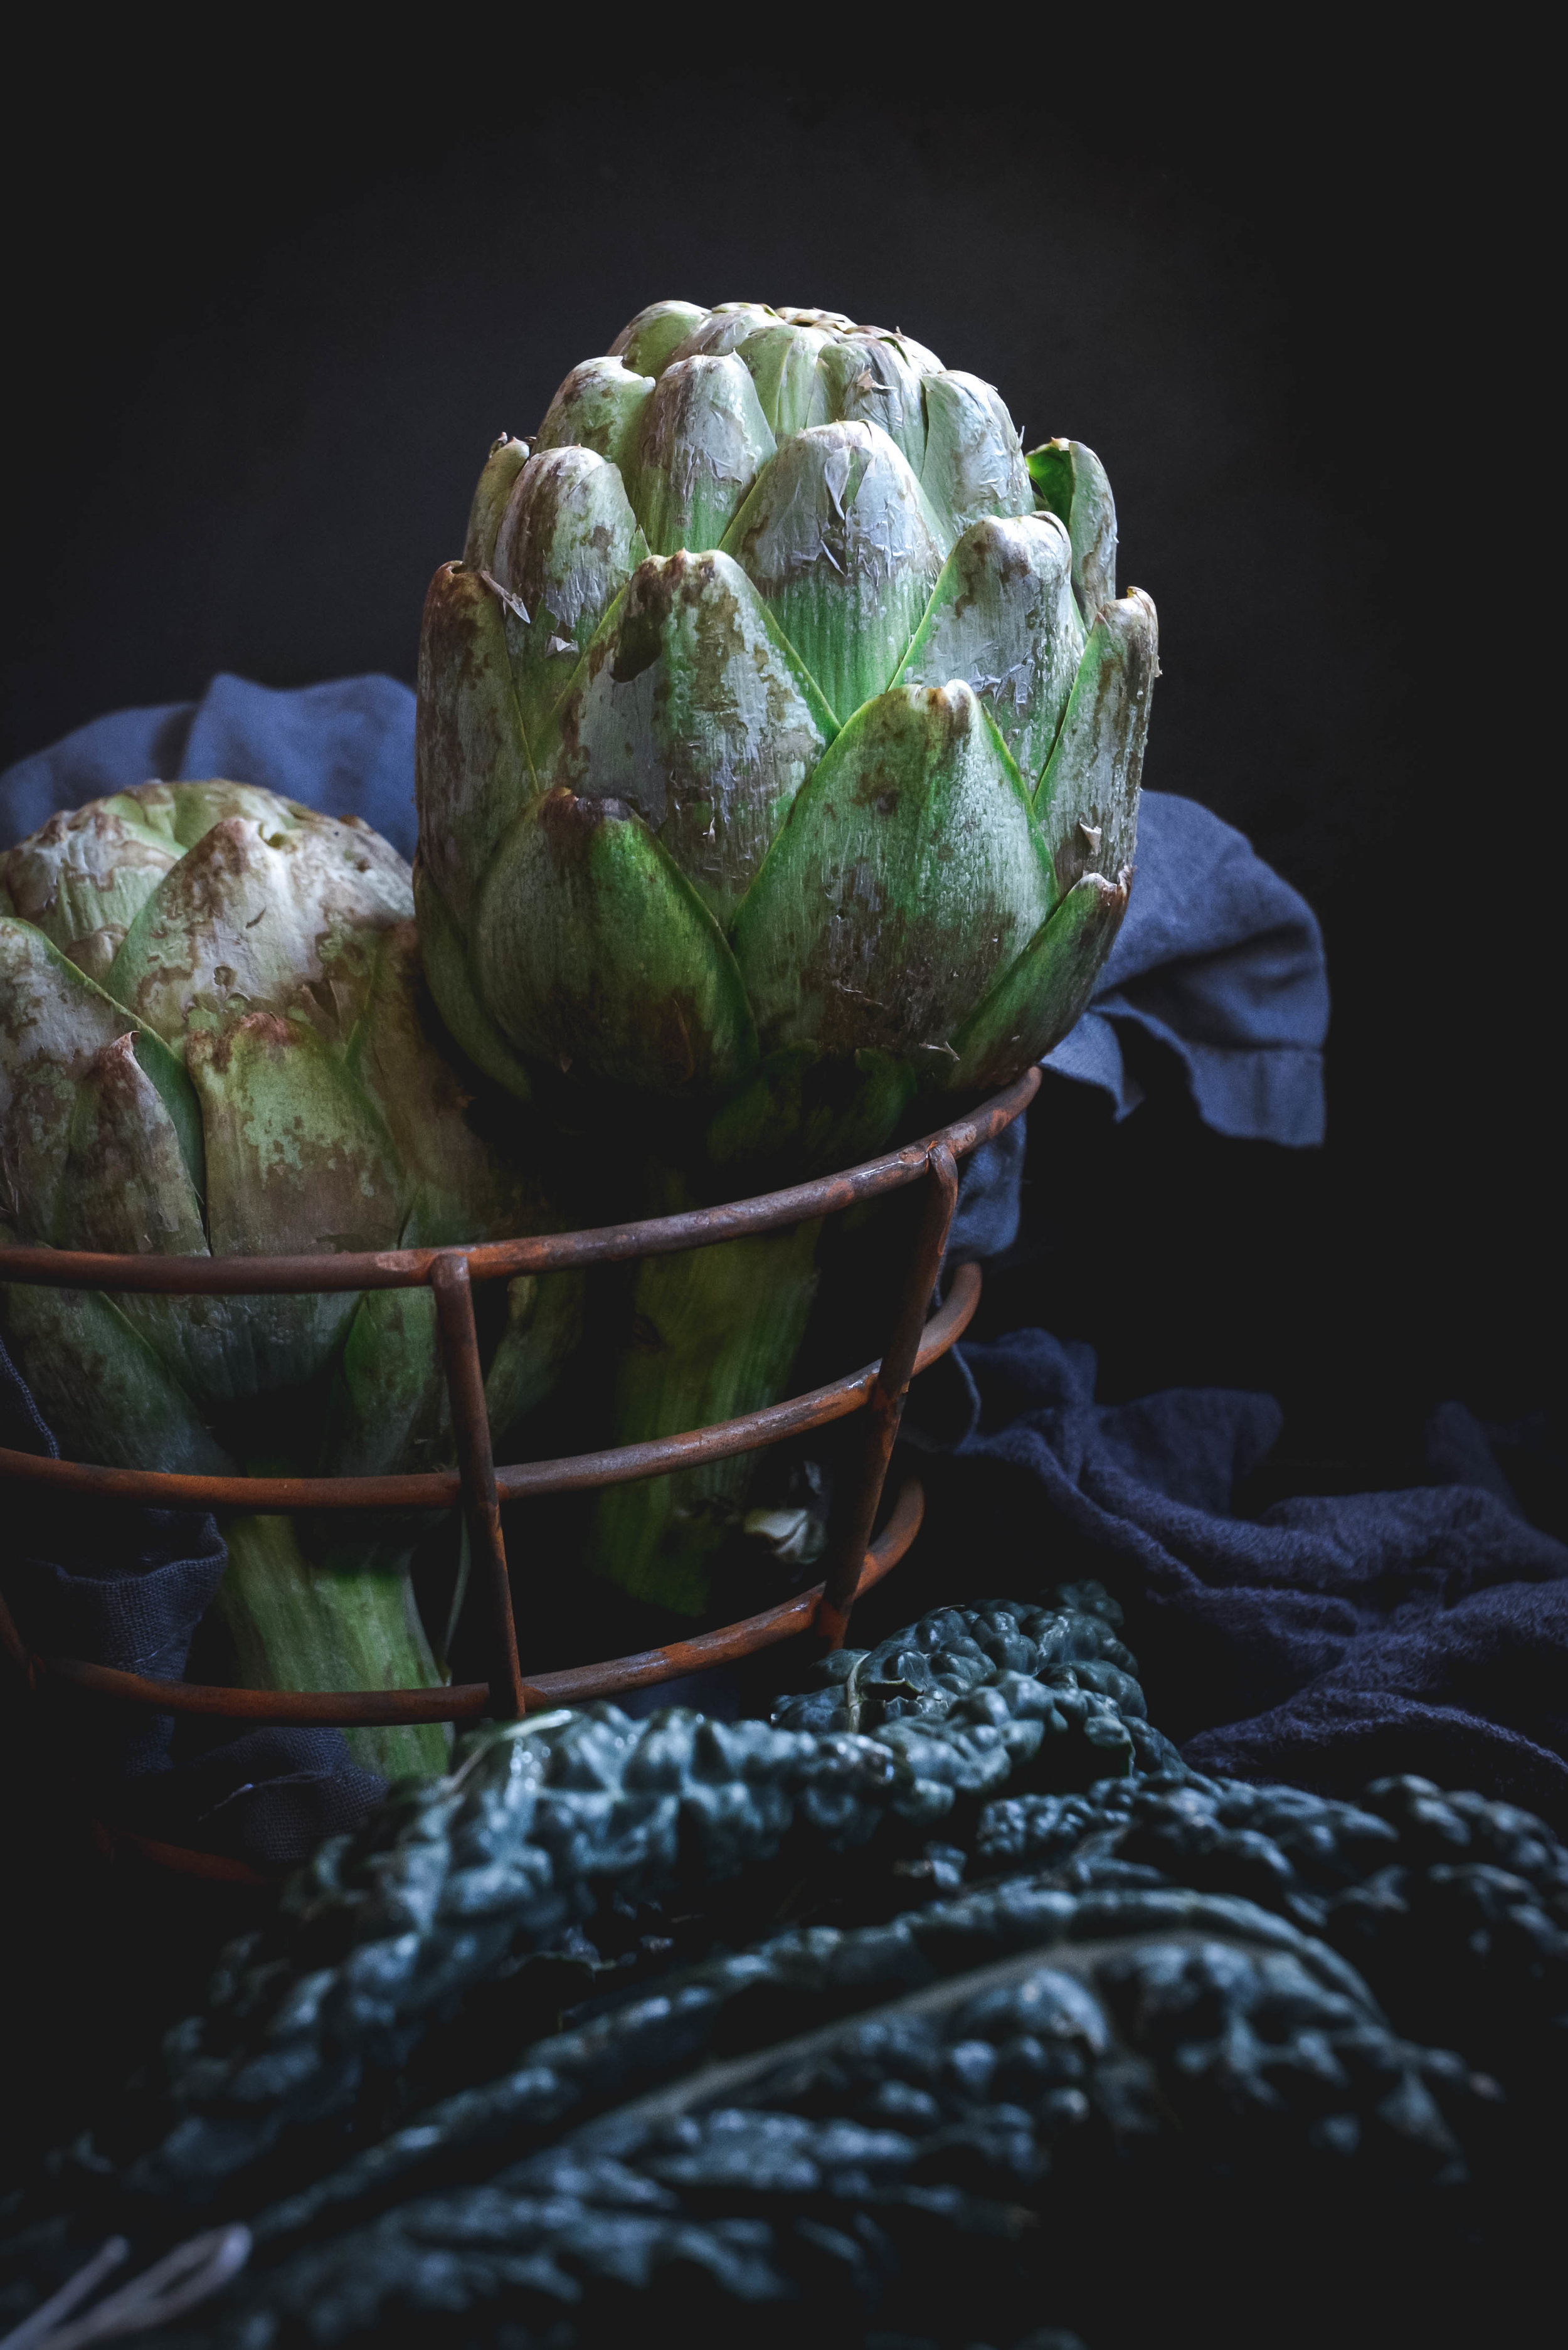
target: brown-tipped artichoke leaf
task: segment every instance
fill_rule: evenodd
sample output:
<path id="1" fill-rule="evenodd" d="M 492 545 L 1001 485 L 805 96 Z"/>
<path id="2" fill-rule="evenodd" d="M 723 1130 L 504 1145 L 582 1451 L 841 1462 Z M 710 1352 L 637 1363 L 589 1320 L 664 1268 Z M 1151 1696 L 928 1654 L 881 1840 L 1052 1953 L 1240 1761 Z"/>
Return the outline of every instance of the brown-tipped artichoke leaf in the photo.
<path id="1" fill-rule="evenodd" d="M 701 323 L 707 314 L 701 306 L 667 299 L 644 307 L 609 346 L 610 356 L 619 359 L 629 371 L 649 377 L 658 377 L 680 346 Z"/>
<path id="2" fill-rule="evenodd" d="M 20 918 L 0 918 L 0 1214 L 15 1224 L 24 1240 L 47 1245 L 53 1239 L 60 1183 L 66 1168 L 79 1081 L 102 1049 L 137 1025 L 130 1014 L 67 960 L 42 931 Z"/>
<path id="3" fill-rule="evenodd" d="M 886 689 L 897 673 L 942 570 L 945 545 L 907 460 L 877 426 L 854 421 L 811 428 L 787 442 L 735 517 L 722 546 L 751 579 L 840 723 Z"/>
<path id="4" fill-rule="evenodd" d="M 117 794 L 104 806 L 131 815 L 177 854 L 190 849 L 216 823 L 234 816 L 252 821 L 269 832 L 324 822 L 317 812 L 265 787 L 215 777 L 171 783 L 149 782 Z M 368 839 L 385 859 L 397 860 L 389 846 L 361 826 Z"/>
<path id="5" fill-rule="evenodd" d="M 522 469 L 496 537 L 492 572 L 512 600 L 503 605 L 503 618 L 524 733 L 536 755 L 546 721 L 575 673 L 581 655 L 649 549 L 617 468 L 589 449 L 574 447 L 545 452 Z"/>
<path id="6" fill-rule="evenodd" d="M 974 376 L 950 369 L 924 379 L 927 443 L 920 478 L 924 491 L 950 530 L 949 545 L 982 515 L 1021 516 L 1034 511 L 1034 494 L 1015 428 L 997 390 Z"/>
<path id="7" fill-rule="evenodd" d="M 1127 909 L 1131 870 L 1124 868 L 1116 882 L 1090 873 L 1077 881 L 1033 940 L 953 1038 L 954 1056 L 946 1073 L 947 1089 L 965 1094 L 987 1093 L 1009 1082 L 1054 1048 L 1070 1030 L 1089 1000 Z"/>
<path id="8" fill-rule="evenodd" d="M 836 730 L 832 712 L 742 569 L 724 554 L 652 557 L 641 567 L 593 645 L 560 709 L 545 751 L 551 778 L 582 796 L 623 800 L 636 809 L 722 926 L 726 929 L 792 805 Z"/>
<path id="9" fill-rule="evenodd" d="M 950 554 L 900 674 L 901 683 L 937 686 L 957 678 L 966 681 L 985 702 L 1015 763 L 1032 789 L 1037 782 L 1055 739 L 1084 650 L 1085 634 L 1071 586 L 1071 546 L 1065 528 L 1051 515 L 1011 518 L 983 517 L 966 531 Z"/>
<path id="10" fill-rule="evenodd" d="M 1090 625 L 1116 599 L 1116 521 L 1114 499 L 1106 469 L 1094 451 L 1072 440 L 1057 439 L 1028 453 L 1026 463 L 1038 503 L 1059 517 L 1070 529 L 1073 549 L 1073 581 L 1084 615 Z"/>
<path id="11" fill-rule="evenodd" d="M 322 816 L 271 833 L 251 819 L 230 816 L 213 825 L 160 882 L 129 930 L 109 972 L 109 992 L 178 1051 L 189 1024 L 214 1025 L 241 1009 L 280 1010 L 306 1002 L 328 1032 L 347 1033 L 356 1017 L 376 931 L 412 914 L 409 870 L 370 855 L 366 829 Z"/>
<path id="12" fill-rule="evenodd" d="M 213 1254 L 317 1254 L 395 1248 L 405 1225 L 408 1183 L 385 1126 L 366 1097 L 306 1020 L 252 1012 L 214 1031 L 195 1030 L 189 1038 L 187 1065 L 202 1107 L 208 1169 L 207 1229 Z M 233 1398 L 298 1385 L 317 1375 L 344 1334 L 357 1303 L 353 1292 L 252 1298 L 223 1326 L 223 1370 L 214 1367 L 213 1393 Z"/>
<path id="13" fill-rule="evenodd" d="M 654 387 L 653 376 L 635 373 L 618 358 L 605 357 L 587 360 L 572 369 L 560 386 L 534 442 L 534 452 L 574 444 L 592 449 L 625 473 L 635 450 L 642 416 Z"/>
<path id="14" fill-rule="evenodd" d="M 421 854 L 417 854 L 413 878 L 421 962 L 432 998 L 452 1039 L 478 1070 L 522 1102 L 531 1101 L 534 1087 L 527 1071 L 479 998 L 469 967 L 467 948 L 438 889 L 431 879 Z"/>
<path id="15" fill-rule="evenodd" d="M 0 855 L 0 906 L 37 928 L 77 965 L 101 983 L 130 923 L 178 853 L 118 796 L 53 815 L 37 833 Z"/>
<path id="16" fill-rule="evenodd" d="M 1061 890 L 1066 891 L 1086 871 L 1112 878 L 1132 860 L 1136 846 L 1137 808 L 1153 682 L 1158 673 L 1158 619 L 1152 599 L 1137 588 L 1105 609 L 1090 631 L 1057 742 L 1035 795 L 1035 812 Z"/>
<path id="17" fill-rule="evenodd" d="M 765 1051 L 808 1040 L 840 1056 L 867 1049 L 907 1059 L 922 1074 L 929 1055 L 945 1056 L 951 1034 L 1038 928 L 1054 900 L 1053 882 L 1017 772 L 971 688 L 958 681 L 941 689 L 898 687 L 862 708 L 829 748 L 764 863 L 734 927 L 733 944 Z"/>
<path id="18" fill-rule="evenodd" d="M 60 1246 L 133 1254 L 208 1254 L 201 1195 L 192 1179 L 179 1127 L 144 1066 L 150 1042 L 171 1063 L 172 1059 L 149 1031 L 125 1035 L 103 1048 L 80 1080 L 57 1216 L 57 1237 Z M 188 1396 L 220 1399 L 229 1394 L 234 1356 L 248 1360 L 251 1347 L 245 1326 L 259 1302 L 243 1297 L 156 1295 L 126 1292 L 115 1300 L 118 1310 Z M 194 1088 L 183 1067 L 174 1062 L 182 1109 L 200 1118 Z"/>
<path id="19" fill-rule="evenodd" d="M 503 433 L 492 446 L 480 476 L 472 503 L 462 558 L 466 570 L 495 569 L 494 556 L 496 539 L 518 475 L 530 456 L 527 442 Z"/>
<path id="20" fill-rule="evenodd" d="M 702 314 L 679 345 L 673 348 L 666 363 L 667 368 L 695 357 L 724 357 L 734 351 L 740 344 L 759 330 L 778 322 L 778 314 L 767 306 L 746 302 L 722 303 Z"/>
<path id="21" fill-rule="evenodd" d="M 134 1034 L 129 1031 L 103 1046 L 78 1080 L 68 1149 L 55 1218 L 57 1244 L 64 1248 L 142 1254 L 207 1254 L 200 1197 L 191 1180 L 177 1128 L 140 1061 Z"/>
<path id="22" fill-rule="evenodd" d="M 777 447 L 742 361 L 728 354 L 675 359 L 658 380 L 641 416 L 635 453 L 627 471 L 627 488 L 651 551 L 666 556 L 683 548 L 696 553 L 715 547 Z"/>
<path id="23" fill-rule="evenodd" d="M 897 339 L 865 329 L 826 339 L 817 363 L 826 390 L 829 414 L 835 420 L 871 423 L 887 432 L 919 479 L 925 457 L 927 436 L 921 370 Z"/>
<path id="24" fill-rule="evenodd" d="M 501 599 L 484 579 L 458 564 L 438 567 L 428 592 L 421 623 L 415 746 L 415 783 L 421 858 L 456 921 L 464 926 L 499 839 L 536 790 L 517 703 Z"/>
<path id="25" fill-rule="evenodd" d="M 499 852 L 480 904 L 470 958 L 493 1016 L 516 1051 L 590 1077 L 662 1093 L 702 1093 L 740 1081 L 755 1057 L 754 1032 L 734 958 L 701 899 L 640 818 L 622 801 L 578 797 L 563 786 L 549 790 L 518 824 Z"/>

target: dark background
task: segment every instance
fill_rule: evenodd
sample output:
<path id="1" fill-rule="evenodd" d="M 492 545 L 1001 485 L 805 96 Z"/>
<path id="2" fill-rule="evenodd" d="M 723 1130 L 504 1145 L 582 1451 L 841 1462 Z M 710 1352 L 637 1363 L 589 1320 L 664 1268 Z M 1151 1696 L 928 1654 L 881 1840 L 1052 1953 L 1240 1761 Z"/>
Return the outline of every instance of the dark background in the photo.
<path id="1" fill-rule="evenodd" d="M 1197 797 L 1247 832 L 1321 914 L 1334 993 L 1326 1150 L 1298 1154 L 1210 1137 L 1157 1065 L 1145 1107 L 1116 1128 L 1094 1094 L 1054 1083 L 1033 1115 L 1025 1239 L 982 1308 L 987 1327 L 1037 1321 L 1099 1346 L 1106 1394 L 1199 1381 L 1271 1388 L 1287 1405 L 1279 1487 L 1351 1485 L 1417 1475 L 1421 1419 L 1449 1395 L 1497 1419 L 1561 1404 L 1557 1096 L 1562 1064 L 1555 629 L 1549 591 L 1556 459 L 1536 421 L 1546 275 L 1533 240 L 1541 179 L 1515 63 L 1368 57 L 1343 29 L 1292 32 L 1293 50 L 1136 48 L 1133 25 L 1103 16 L 1010 46 L 986 18 L 979 68 L 955 36 L 896 71 L 897 26 L 868 16 L 781 30 L 778 55 L 733 73 L 604 71 L 599 31 L 552 51 L 501 16 L 466 20 L 460 63 L 420 56 L 395 94 L 368 67 L 315 96 L 317 58 L 272 53 L 151 78 L 130 49 L 60 57 L 40 79 L 12 76 L 5 128 L 8 552 L 0 619 L 0 765 L 113 706 L 194 697 L 220 667 L 281 686 L 375 668 L 411 679 L 424 583 L 460 546 L 472 481 L 495 432 L 536 425 L 558 379 L 652 297 L 755 298 L 832 307 L 908 331 L 999 386 L 1031 442 L 1069 432 L 1106 459 L 1119 504 L 1123 574 L 1159 604 L 1163 664 L 1146 780 Z M 200 1994 L 212 1904 L 156 1887 L 146 1922 L 60 1866 L 60 1827 L 28 1801 L 5 1824 L 13 1960 L 26 1944 L 24 2131 L 83 2114 L 151 2010 L 179 2012 Z M 648 52 L 706 54 L 687 19 Z M 67 2028 L 44 2028 L 55 1981 Z M 114 1948 L 115 1999 L 93 1991 Z"/>
<path id="2" fill-rule="evenodd" d="M 0 764 L 112 706 L 194 696 L 220 667 L 280 685 L 375 668 L 411 678 L 424 582 L 460 542 L 472 478 L 497 430 L 530 431 L 562 374 L 656 296 L 815 302 L 908 329 L 1000 387 L 1031 442 L 1064 431 L 1101 451 L 1119 500 L 1123 576 L 1157 598 L 1164 660 L 1146 780 L 1199 798 L 1248 833 L 1322 916 L 1335 1000 L 1324 1154 L 1216 1141 L 1150 1068 L 1151 1103 L 1116 1130 L 1095 1096 L 1054 1084 L 1033 1122 L 1025 1263 L 992 1294 L 988 1324 L 1036 1318 L 1101 1346 L 1107 1392 L 1191 1380 L 1270 1386 L 1287 1401 L 1286 1453 L 1329 1482 L 1407 1443 L 1428 1404 L 1451 1393 L 1500 1418 L 1543 1402 L 1555 1377 L 1555 1075 L 1561 1062 L 1553 747 L 1534 738 L 1557 659 L 1527 572 L 1532 528 L 1523 167 L 1480 168 L 1484 108 L 1404 76 L 1259 75 L 1249 91 L 1173 53 L 1097 87 L 1037 70 L 982 104 L 925 76 L 588 77 L 536 51 L 374 105 L 256 74 L 244 106 L 134 99 L 15 162 L 11 471 L 0 667 Z"/>
<path id="3" fill-rule="evenodd" d="M 1558 787 L 1543 724 L 1558 656 L 1536 592 L 1530 404 L 1536 375 L 1530 148 L 1517 90 L 1336 47 L 1325 34 L 1291 56 L 1142 48 L 1108 28 L 1010 50 L 989 31 L 983 99 L 956 50 L 889 75 L 887 41 L 834 27 L 743 73 L 601 73 L 587 50 L 503 37 L 395 96 L 358 82 L 302 99 L 298 71 L 264 59 L 200 100 L 112 96 L 113 69 L 67 138 L 14 149 L 12 527 L 0 643 L 0 764 L 116 705 L 192 697 L 220 667 L 281 686 L 374 668 L 410 679 L 425 580 L 460 544 L 471 484 L 495 432 L 535 426 L 560 376 L 651 297 L 811 302 L 905 328 L 999 386 L 1031 442 L 1064 432 L 1099 449 L 1116 488 L 1126 582 L 1157 598 L 1164 660 L 1146 781 L 1198 797 L 1248 834 L 1321 913 L 1334 993 L 1327 1151 L 1303 1155 L 1210 1139 L 1167 1087 L 1118 1131 L 1091 1097 L 1057 1084 L 1035 1116 L 1026 1250 L 987 1321 L 1038 1320 L 1101 1346 L 1107 1392 L 1192 1381 L 1269 1386 L 1287 1402 L 1286 1457 L 1329 1483 L 1408 1449 L 1427 1405 L 1449 1394 L 1503 1419 L 1546 1401 L 1555 1374 Z M 1484 161 L 1490 126 L 1519 136 Z"/>

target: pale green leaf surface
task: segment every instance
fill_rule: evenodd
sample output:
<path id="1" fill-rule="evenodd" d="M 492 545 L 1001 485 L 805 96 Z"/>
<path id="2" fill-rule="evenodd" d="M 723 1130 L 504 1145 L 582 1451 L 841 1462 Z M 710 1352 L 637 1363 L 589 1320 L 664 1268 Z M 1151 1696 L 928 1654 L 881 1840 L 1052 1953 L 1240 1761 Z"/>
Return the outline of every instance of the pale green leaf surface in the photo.
<path id="1" fill-rule="evenodd" d="M 1055 749 L 1041 780 L 1035 800 L 1036 816 L 1060 886 L 1065 891 L 1084 872 L 1096 871 L 1112 879 L 1132 858 L 1136 846 L 1137 806 L 1153 682 L 1158 671 L 1158 622 L 1153 602 L 1136 588 L 1105 610 L 1090 632 Z"/>
<path id="2" fill-rule="evenodd" d="M 590 450 L 574 447 L 543 452 L 521 470 L 493 547 L 493 577 L 515 599 L 502 609 L 524 733 L 535 751 L 545 721 L 575 673 L 580 655 L 649 549 L 617 468 Z"/>
<path id="3" fill-rule="evenodd" d="M 754 1033 L 734 959 L 701 899 L 644 824 L 624 802 L 577 798 L 564 787 L 549 791 L 523 818 L 501 848 L 481 901 L 471 955 L 492 1013 L 517 1051 L 599 1077 L 663 1093 L 727 1085 L 743 1073 L 754 1053 Z"/>
<path id="4" fill-rule="evenodd" d="M 953 1039 L 957 1056 L 946 1075 L 949 1087 L 967 1094 L 989 1092 L 1009 1082 L 1060 1043 L 1085 1007 L 1125 913 L 1128 896 L 1127 880 L 1113 883 L 1096 873 L 1079 879 L 1015 962 L 1002 975 Z"/>
<path id="5" fill-rule="evenodd" d="M 1116 599 L 1116 521 L 1114 499 L 1106 469 L 1093 450 L 1075 441 L 1057 439 L 1029 453 L 1026 463 L 1037 497 L 1069 527 L 1073 545 L 1073 579 L 1082 609 L 1090 623 Z"/>
<path id="6" fill-rule="evenodd" d="M 896 676 L 941 571 L 944 549 L 908 462 L 877 425 L 835 423 L 805 431 L 785 443 L 736 516 L 722 545 L 751 579 L 841 723 Z"/>
<path id="7" fill-rule="evenodd" d="M 1054 898 L 1051 877 L 1016 771 L 971 688 L 958 681 L 942 689 L 898 687 L 862 709 L 830 746 L 765 862 L 735 924 L 734 946 L 765 1050 L 806 1038 L 838 1055 L 867 1047 L 897 1055 L 945 1056 L 950 1036 L 1045 918 Z"/>
<path id="8" fill-rule="evenodd" d="M 586 796 L 619 798 L 633 806 L 725 929 L 792 804 L 836 729 L 831 713 L 744 574 L 728 556 L 711 552 L 651 559 L 643 566 L 592 648 L 559 711 L 547 753 L 550 778 Z"/>
<path id="9" fill-rule="evenodd" d="M 985 702 L 1015 763 L 1031 787 L 1037 782 L 1052 749 L 1084 650 L 1085 634 L 1071 584 L 1071 546 L 1065 528 L 1051 515 L 1012 518 L 985 517 L 969 527 L 950 556 L 900 674 L 900 683 L 935 685 L 963 678 Z"/>
<path id="10" fill-rule="evenodd" d="M 465 569 L 494 569 L 494 543 L 519 473 L 529 457 L 528 443 L 512 435 L 500 436 L 483 468 L 471 507 L 462 556 Z"/>
<path id="11" fill-rule="evenodd" d="M 776 446 L 746 369 L 739 359 L 727 355 L 677 358 L 659 377 L 643 411 L 634 455 L 626 468 L 627 488 L 651 551 L 667 555 L 682 548 L 697 553 L 716 546 Z"/>
<path id="12" fill-rule="evenodd" d="M 517 702 L 501 601 L 482 577 L 457 564 L 440 567 L 427 594 L 421 627 L 415 743 L 415 783 L 421 859 L 454 919 L 464 926 L 500 837 L 535 794 L 535 781 Z"/>
<path id="13" fill-rule="evenodd" d="M 644 307 L 610 345 L 610 355 L 619 359 L 629 371 L 657 378 L 680 344 L 699 327 L 707 314 L 701 306 L 669 299 Z"/>
<path id="14" fill-rule="evenodd" d="M 927 494 L 955 536 L 984 515 L 1021 516 L 1034 511 L 1033 491 L 1016 431 L 997 391 L 976 377 L 951 369 L 924 380 L 927 444 L 920 479 Z"/>
<path id="15" fill-rule="evenodd" d="M 568 445 L 581 445 L 592 449 L 625 472 L 636 444 L 642 415 L 653 390 L 653 377 L 634 373 L 617 358 L 590 359 L 571 370 L 559 388 L 533 443 L 534 452 Z"/>

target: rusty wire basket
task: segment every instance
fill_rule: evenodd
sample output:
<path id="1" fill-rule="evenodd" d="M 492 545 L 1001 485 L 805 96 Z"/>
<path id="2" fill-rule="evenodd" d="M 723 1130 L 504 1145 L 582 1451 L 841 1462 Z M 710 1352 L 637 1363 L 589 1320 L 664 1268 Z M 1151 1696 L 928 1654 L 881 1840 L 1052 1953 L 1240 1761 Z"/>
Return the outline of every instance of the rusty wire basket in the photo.
<path id="1" fill-rule="evenodd" d="M 102 1467 L 0 1449 L 0 1482 L 160 1508 L 254 1511 L 441 1509 L 461 1501 L 489 1617 L 490 1679 L 431 1688 L 300 1692 L 165 1681 L 68 1657 L 37 1655 L 26 1644 L 0 1594 L 0 1641 L 36 1690 L 62 1684 L 101 1701 L 261 1725 L 356 1727 L 523 1718 L 530 1710 L 615 1696 L 734 1660 L 809 1630 L 840 1647 L 855 1600 L 903 1558 L 921 1525 L 924 1495 L 915 1479 L 903 1485 L 880 1535 L 871 1539 L 909 1382 L 957 1342 L 977 1307 L 981 1280 L 976 1265 L 960 1267 L 945 1301 L 927 1318 L 958 1194 L 958 1161 L 997 1135 L 1027 1107 L 1041 1081 L 1033 1068 L 969 1116 L 929 1137 L 850 1170 L 770 1194 L 640 1222 L 474 1245 L 312 1256 L 161 1257 L 0 1246 L 0 1281 L 108 1291 L 231 1295 L 430 1286 L 434 1294 L 455 1438 L 456 1468 L 445 1471 L 341 1478 L 203 1476 Z M 836 1213 L 924 1180 L 928 1194 L 881 1359 L 811 1391 L 723 1423 L 613 1450 L 497 1467 L 493 1459 L 472 1297 L 472 1284 L 688 1251 Z M 522 1665 L 500 1503 L 645 1479 L 774 1444 L 864 1409 L 867 1426 L 837 1483 L 829 1517 L 823 1581 L 754 1616 L 656 1649 L 525 1677 Z"/>

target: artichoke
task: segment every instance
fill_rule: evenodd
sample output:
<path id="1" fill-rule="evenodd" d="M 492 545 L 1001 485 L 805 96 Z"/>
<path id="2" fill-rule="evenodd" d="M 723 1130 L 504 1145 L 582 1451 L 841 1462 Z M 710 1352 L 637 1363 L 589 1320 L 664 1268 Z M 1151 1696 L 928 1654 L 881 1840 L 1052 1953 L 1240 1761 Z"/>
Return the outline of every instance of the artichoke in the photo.
<path id="1" fill-rule="evenodd" d="M 321 1253 L 462 1242 L 538 1228 L 544 1203 L 511 1137 L 481 1130 L 474 1091 L 432 1016 L 421 976 L 408 867 L 358 818 L 330 819 L 261 789 L 219 781 L 142 786 L 57 816 L 0 861 L 0 1238 L 48 1246 L 165 1253 Z M 269 1296 L 110 1295 L 8 1284 L 0 1295 L 9 1339 L 67 1454 L 116 1465 L 210 1473 L 382 1473 L 450 1461 L 452 1434 L 429 1290 Z M 435 1684 L 441 1674 L 409 1580 L 419 1523 L 393 1514 L 235 1515 L 224 1524 L 231 1556 L 216 1602 L 243 1684 L 311 1689 Z M 572 1285 L 514 1282 L 486 1390 L 499 1435 L 538 1399 L 572 1334 Z M 422 1728 L 351 1732 L 358 1759 L 390 1776 L 443 1767 L 446 1732 Z"/>
<path id="2" fill-rule="evenodd" d="M 915 1120 L 945 1120 L 1048 1052 L 1081 1010 L 1127 907 L 1158 627 L 1148 597 L 1115 595 L 1115 510 L 1104 467 L 1082 443 L 1055 440 L 1026 455 L 998 392 L 906 338 L 821 311 L 658 302 L 562 382 L 533 444 L 498 440 L 478 483 L 462 559 L 438 568 L 426 602 L 420 660 L 416 898 L 426 970 L 444 1017 L 472 1059 L 522 1097 L 622 1090 L 664 1156 L 644 1205 L 749 1188 L 872 1152 Z M 768 1399 L 787 1378 L 810 1303 L 815 1234 L 805 1231 L 645 1265 L 619 1389 L 622 1438 L 667 1432 Z M 693 1610 L 707 1604 L 707 1554 L 744 1470 L 722 1468 L 606 1497 L 593 1562 L 641 1595 Z"/>

